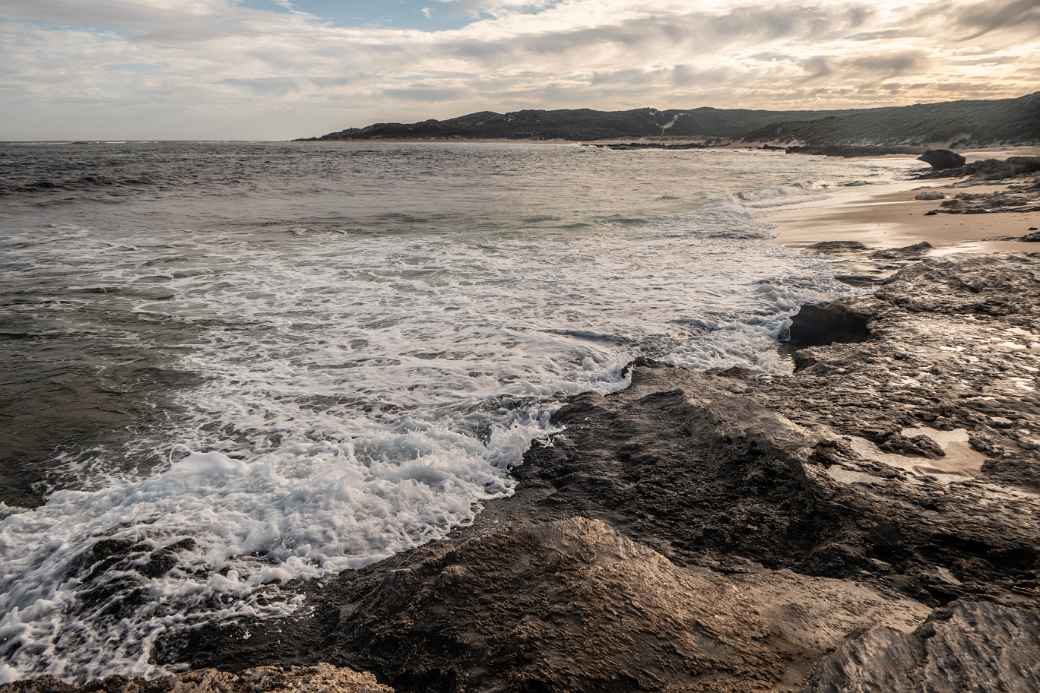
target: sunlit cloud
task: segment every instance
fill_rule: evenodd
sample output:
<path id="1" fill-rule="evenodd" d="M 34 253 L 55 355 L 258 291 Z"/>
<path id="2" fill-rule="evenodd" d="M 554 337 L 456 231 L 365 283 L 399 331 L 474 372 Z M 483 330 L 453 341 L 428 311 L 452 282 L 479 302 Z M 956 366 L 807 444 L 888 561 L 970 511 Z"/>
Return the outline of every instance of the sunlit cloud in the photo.
<path id="1" fill-rule="evenodd" d="M 1040 59 L 1040 6 L 1033 0 L 960 1 L 920 5 L 899 0 L 754 3 L 730 0 L 636 2 L 632 0 L 431 0 L 404 3 L 390 16 L 386 4 L 373 2 L 371 14 L 348 21 L 324 12 L 320 0 L 98 0 L 89 4 L 74 0 L 6 0 L 0 10 L 0 91 L 6 105 L 0 138 L 289 138 L 384 121 L 447 117 L 473 111 L 564 107 L 623 108 L 715 106 L 837 108 L 968 98 L 1002 98 L 1036 91 Z"/>

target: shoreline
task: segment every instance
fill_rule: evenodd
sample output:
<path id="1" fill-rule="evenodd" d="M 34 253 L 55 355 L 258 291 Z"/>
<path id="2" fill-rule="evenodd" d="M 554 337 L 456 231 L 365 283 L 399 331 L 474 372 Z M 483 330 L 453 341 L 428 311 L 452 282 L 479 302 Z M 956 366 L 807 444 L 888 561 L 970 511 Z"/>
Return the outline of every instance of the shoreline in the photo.
<path id="1" fill-rule="evenodd" d="M 472 526 L 364 568 L 294 585 L 308 606 L 284 622 L 217 627 L 192 634 L 171 661 L 240 671 L 263 665 L 335 664 L 370 673 L 400 691 L 662 690 L 755 691 L 905 690 L 943 671 L 943 685 L 1029 690 L 1040 676 L 998 656 L 1004 650 L 1023 663 L 1040 656 L 1040 588 L 1035 573 L 1040 557 L 1040 395 L 1018 375 L 1040 370 L 1040 336 L 1023 328 L 1040 315 L 1040 258 L 1023 255 L 979 255 L 909 265 L 883 290 L 802 309 L 792 325 L 795 373 L 768 377 L 740 369 L 693 371 L 642 359 L 632 363 L 632 386 L 617 393 L 572 396 L 553 420 L 564 429 L 549 444 L 533 444 L 514 473 L 520 482 L 514 497 L 489 502 Z M 928 643 L 941 642 L 941 656 Z"/>
<path id="2" fill-rule="evenodd" d="M 989 193 L 1007 191 L 1009 183 L 969 184 L 965 181 L 954 179 L 907 180 L 830 192 L 826 197 L 763 210 L 762 217 L 776 229 L 776 242 L 784 246 L 807 249 L 817 243 L 839 240 L 862 242 L 872 250 L 899 248 L 925 242 L 934 247 L 923 256 L 929 257 L 1000 252 L 1040 252 L 1040 244 L 1001 239 L 1024 235 L 1040 225 L 1040 212 L 973 214 L 926 214 L 939 207 L 941 200 L 916 200 L 916 194 L 925 191 L 943 194 L 948 200 L 959 193 Z M 1014 150 L 976 150 L 965 152 L 969 161 L 993 157 L 1005 157 Z"/>
<path id="3" fill-rule="evenodd" d="M 999 663 L 1000 649 L 1040 657 L 1040 624 L 1031 608 L 1040 602 L 1035 573 L 1040 557 L 1040 423 L 1034 373 L 1040 369 L 1040 335 L 1028 329 L 1040 314 L 1040 259 L 1027 255 L 966 252 L 964 239 L 946 239 L 957 257 L 922 261 L 915 253 L 893 260 L 862 254 L 856 260 L 890 276 L 884 289 L 801 309 L 791 328 L 794 373 L 767 377 L 740 369 L 697 372 L 641 359 L 631 364 L 631 387 L 616 393 L 572 396 L 553 420 L 564 432 L 526 451 L 515 496 L 490 502 L 471 526 L 454 529 L 447 538 L 320 581 L 296 583 L 309 608 L 271 628 L 242 624 L 194 634 L 171 661 L 239 670 L 260 665 L 333 663 L 368 672 L 401 691 L 662 689 L 824 691 L 855 683 L 894 691 L 927 679 L 939 664 L 924 647 L 938 638 L 946 649 L 941 669 L 965 685 L 987 677 L 994 687 L 1038 684 L 1036 676 Z M 835 210 L 833 199 L 812 220 L 900 203 L 917 183 L 907 182 L 894 201 L 867 195 L 861 209 Z M 812 229 L 820 241 L 844 241 L 839 221 Z M 936 238 L 920 231 L 891 241 Z M 925 651 L 922 660 L 906 656 L 907 649 Z"/>
<path id="4" fill-rule="evenodd" d="M 895 691 L 928 678 L 938 665 L 954 681 L 1013 686 L 1040 683 L 1022 664 L 1040 656 L 1040 587 L 1035 578 L 1040 552 L 1040 395 L 1040 335 L 1032 330 L 1040 314 L 1040 257 L 994 254 L 991 219 L 1032 223 L 1033 214 L 950 215 L 971 229 L 959 235 L 911 197 L 920 181 L 907 181 L 761 212 L 779 220 L 776 242 L 799 248 L 822 242 L 862 241 L 869 248 L 841 250 L 833 261 L 885 279 L 885 289 L 802 309 L 790 330 L 794 373 L 770 377 L 744 370 L 695 371 L 641 359 L 631 363 L 632 385 L 621 392 L 572 396 L 553 419 L 565 431 L 526 451 L 515 496 L 488 502 L 472 525 L 456 528 L 446 537 L 357 570 L 287 584 L 307 605 L 287 620 L 205 627 L 162 641 L 159 662 L 173 669 L 211 667 L 237 673 L 245 691 L 261 665 L 301 678 L 298 685 L 316 691 L 332 679 L 379 681 L 403 690 L 576 690 L 829 691 L 853 684 Z M 935 248 L 879 258 L 873 251 L 924 241 Z M 927 642 L 942 642 L 943 660 L 933 659 Z M 37 691 L 29 680 L 0 691 Z"/>

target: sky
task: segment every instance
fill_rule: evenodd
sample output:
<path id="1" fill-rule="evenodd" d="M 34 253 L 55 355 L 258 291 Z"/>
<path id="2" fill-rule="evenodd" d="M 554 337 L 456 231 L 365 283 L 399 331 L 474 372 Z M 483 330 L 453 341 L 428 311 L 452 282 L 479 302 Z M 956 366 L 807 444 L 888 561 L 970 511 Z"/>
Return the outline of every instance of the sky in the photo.
<path id="1" fill-rule="evenodd" d="M 976 98 L 1014 97 L 1040 90 L 1040 0 L 826 0 L 770 3 L 739 0 L 61 0 L 0 0 L 0 140 L 79 139 L 287 139 L 371 124 L 451 117 L 475 111 L 585 107 L 614 110 L 648 107 L 848 108 Z"/>

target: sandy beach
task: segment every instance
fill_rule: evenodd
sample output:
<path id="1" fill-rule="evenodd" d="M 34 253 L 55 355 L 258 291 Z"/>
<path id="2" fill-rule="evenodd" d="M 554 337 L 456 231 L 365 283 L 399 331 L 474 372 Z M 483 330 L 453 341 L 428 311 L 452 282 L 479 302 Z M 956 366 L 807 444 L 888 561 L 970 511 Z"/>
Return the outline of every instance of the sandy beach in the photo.
<path id="1" fill-rule="evenodd" d="M 941 200 L 916 200 L 916 195 L 925 190 L 941 192 L 950 198 L 961 192 L 986 193 L 1007 190 L 1007 185 L 965 185 L 960 180 L 912 180 L 845 190 L 821 200 L 814 200 L 769 211 L 766 216 L 776 228 L 778 241 L 787 246 L 804 247 L 821 241 L 840 240 L 859 241 L 872 248 L 896 248 L 926 241 L 935 247 L 928 254 L 934 256 L 965 253 L 1040 251 L 1036 244 L 997 239 L 1021 236 L 1040 225 L 1040 213 L 940 214 L 928 216 L 927 212 L 939 208 Z M 969 161 L 987 158 L 1035 154 L 1035 148 L 1007 151 L 990 150 L 969 152 Z"/>

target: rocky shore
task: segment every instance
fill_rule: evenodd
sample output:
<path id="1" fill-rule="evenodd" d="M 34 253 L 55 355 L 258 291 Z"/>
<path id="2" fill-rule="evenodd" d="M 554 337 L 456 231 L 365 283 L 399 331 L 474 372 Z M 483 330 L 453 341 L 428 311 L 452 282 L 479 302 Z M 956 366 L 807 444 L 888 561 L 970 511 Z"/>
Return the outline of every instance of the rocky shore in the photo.
<path id="1" fill-rule="evenodd" d="M 1040 252 L 929 258 L 930 243 L 878 249 L 856 240 L 817 242 L 811 249 L 832 258 L 846 283 L 867 288 L 853 297 L 802 308 L 777 347 L 791 358 L 791 372 L 777 376 L 744 370 L 692 371 L 644 359 L 630 365 L 631 387 L 612 395 L 573 396 L 554 417 L 563 432 L 529 450 L 513 473 L 520 482 L 515 496 L 489 503 L 472 526 L 360 570 L 284 587 L 303 596 L 306 605 L 286 620 L 214 626 L 169 637 L 158 645 L 161 663 L 182 674 L 149 682 L 116 677 L 80 688 L 46 678 L 0 687 L 0 693 L 56 692 L 277 691 L 738 691 L 1040 691 Z M 997 212 L 996 192 L 965 199 Z M 1015 193 L 1033 195 L 1026 183 Z"/>
<path id="2" fill-rule="evenodd" d="M 329 678 L 366 670 L 399 691 L 868 691 L 1030 691 L 1040 686 L 1040 393 L 1040 255 L 1024 254 L 910 263 L 870 293 L 804 309 L 794 318 L 787 345 L 794 365 L 789 375 L 772 376 L 740 370 L 698 373 L 644 360 L 631 365 L 632 387 L 613 395 L 574 396 L 556 417 L 564 432 L 527 452 L 516 496 L 491 503 L 475 524 L 436 542 L 332 579 L 289 586 L 305 594 L 308 605 L 287 621 L 193 632 L 162 647 L 168 663 L 254 674 L 253 666 L 312 667 L 285 670 L 298 684 L 269 690 L 379 690 L 375 688 L 322 688 Z M 0 691 L 246 690 L 207 684 L 185 688 L 183 677 L 149 684 L 119 680 L 75 690 L 26 681 Z"/>

